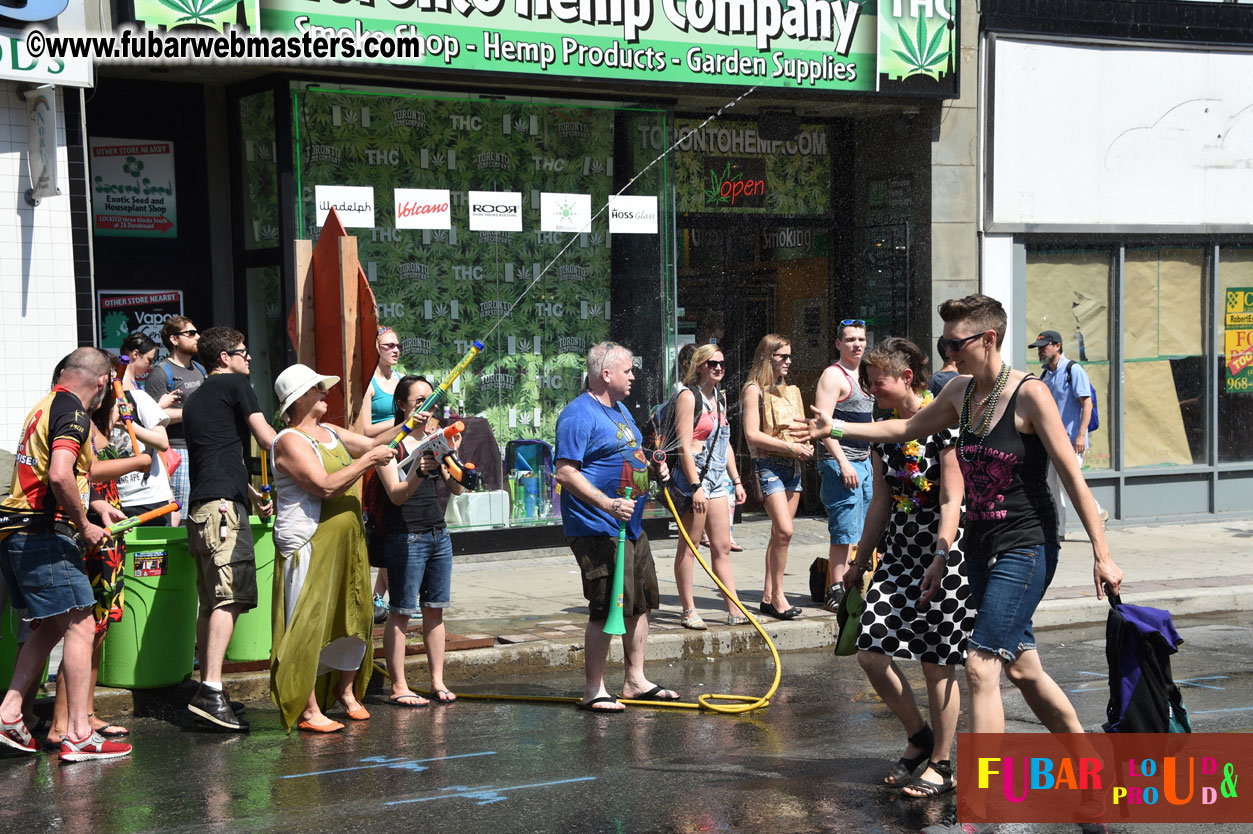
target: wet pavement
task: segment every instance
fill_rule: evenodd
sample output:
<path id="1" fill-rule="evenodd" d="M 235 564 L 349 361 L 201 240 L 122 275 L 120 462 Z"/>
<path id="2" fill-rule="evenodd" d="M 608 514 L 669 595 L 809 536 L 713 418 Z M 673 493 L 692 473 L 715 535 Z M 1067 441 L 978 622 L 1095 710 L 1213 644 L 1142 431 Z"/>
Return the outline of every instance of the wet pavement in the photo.
<path id="1" fill-rule="evenodd" d="M 452 706 L 403 709 L 372 701 L 373 718 L 334 736 L 285 735 L 268 703 L 249 704 L 253 733 L 243 736 L 190 733 L 177 720 L 131 719 L 136 752 L 129 760 L 61 766 L 46 755 L 0 761 L 0 831 L 99 834 L 103 832 L 485 832 L 491 834 L 522 832 L 911 832 L 939 818 L 944 801 L 908 800 L 878 784 L 904 744 L 899 726 L 871 690 L 853 658 L 833 658 L 827 650 L 783 654 L 783 684 L 769 708 L 740 716 L 640 708 L 609 716 L 585 714 L 568 705 L 462 699 Z M 1248 732 L 1253 726 L 1253 615 L 1231 614 L 1176 619 L 1187 643 L 1173 666 L 1197 732 Z M 1044 664 L 1074 700 L 1085 725 L 1095 729 L 1103 718 L 1106 697 L 1103 627 L 1044 630 L 1040 635 Z M 690 697 L 708 691 L 758 695 L 768 687 L 774 671 L 768 657 L 649 663 L 651 678 Z M 582 688 L 578 673 L 557 673 L 492 685 L 463 685 L 458 691 L 573 696 Z M 1006 701 L 1011 731 L 1040 730 L 1020 698 L 1010 689 Z M 1002 826 L 1004 832 L 1075 831 L 1074 826 Z M 1114 834 L 1150 834 L 1149 826 L 1110 826 Z M 1212 826 L 1206 832 L 1250 831 L 1250 826 Z M 918 689 L 922 678 L 914 664 L 903 665 Z"/>

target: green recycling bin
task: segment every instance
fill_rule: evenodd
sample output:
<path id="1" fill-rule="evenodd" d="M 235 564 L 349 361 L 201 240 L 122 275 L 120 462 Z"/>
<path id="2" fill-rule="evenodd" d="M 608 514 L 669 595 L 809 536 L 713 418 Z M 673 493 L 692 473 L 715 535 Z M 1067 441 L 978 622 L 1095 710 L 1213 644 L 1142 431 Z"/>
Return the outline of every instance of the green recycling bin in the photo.
<path id="1" fill-rule="evenodd" d="M 188 551 L 186 527 L 138 527 L 126 533 L 123 620 L 111 624 L 104 642 L 98 680 L 101 685 L 133 689 L 158 688 L 178 684 L 191 674 L 194 663 L 198 601 L 195 564 Z"/>
<path id="2" fill-rule="evenodd" d="M 7 690 L 11 681 L 15 665 L 18 645 L 17 641 L 20 624 L 20 618 L 10 603 L 6 602 L 0 615 L 0 694 Z M 50 664 L 46 661 L 40 680 L 40 687 L 46 679 Z"/>
<path id="3" fill-rule="evenodd" d="M 276 557 L 272 534 L 273 517 L 263 520 L 255 516 L 250 518 L 254 547 L 258 593 L 257 607 L 237 617 L 233 635 L 225 654 L 225 662 L 230 663 L 268 661 L 271 653 L 272 639 L 272 619 L 273 587 Z"/>

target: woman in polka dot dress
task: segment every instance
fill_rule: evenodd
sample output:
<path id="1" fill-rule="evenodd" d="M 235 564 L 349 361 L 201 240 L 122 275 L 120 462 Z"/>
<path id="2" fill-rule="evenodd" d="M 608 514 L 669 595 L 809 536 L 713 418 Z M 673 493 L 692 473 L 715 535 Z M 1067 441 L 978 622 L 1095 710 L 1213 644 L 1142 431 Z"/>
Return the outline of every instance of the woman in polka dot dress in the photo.
<path id="1" fill-rule="evenodd" d="M 904 726 L 909 745 L 883 781 L 911 797 L 936 797 L 955 789 L 950 756 L 960 709 L 955 666 L 964 662 L 967 638 L 976 618 L 958 549 L 964 485 L 955 452 L 956 429 L 947 429 L 921 442 L 873 445 L 874 491 L 856 558 L 845 577 L 846 587 L 859 587 L 873 550 L 880 547 L 882 559 L 869 584 L 857 647 L 859 662 L 877 692 Z M 868 390 L 880 406 L 907 420 L 930 401 L 923 353 L 913 342 L 893 336 L 876 345 L 863 357 L 862 370 Z M 926 682 L 931 724 L 925 721 L 896 659 L 920 660 Z M 912 774 L 929 759 L 929 764 L 917 778 Z"/>

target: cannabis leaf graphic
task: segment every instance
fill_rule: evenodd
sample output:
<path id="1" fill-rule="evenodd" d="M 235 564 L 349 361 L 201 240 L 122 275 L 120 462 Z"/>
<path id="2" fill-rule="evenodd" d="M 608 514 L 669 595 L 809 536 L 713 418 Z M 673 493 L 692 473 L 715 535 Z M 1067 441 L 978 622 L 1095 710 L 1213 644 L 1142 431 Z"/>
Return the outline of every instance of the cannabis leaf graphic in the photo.
<path id="1" fill-rule="evenodd" d="M 234 7 L 237 0 L 158 0 L 162 5 L 182 15 L 176 22 L 187 22 L 211 24 L 213 16 Z"/>
<path id="2" fill-rule="evenodd" d="M 114 312 L 107 315 L 104 320 L 102 346 L 107 348 L 120 347 L 129 333 L 128 320 L 126 314 L 121 312 Z"/>
<path id="3" fill-rule="evenodd" d="M 948 58 L 948 51 L 938 52 L 946 27 L 940 24 L 928 41 L 926 19 L 920 16 L 918 20 L 915 40 L 911 40 L 903 25 L 898 22 L 898 32 L 905 51 L 893 50 L 894 54 L 912 68 L 909 75 L 924 73 L 934 65 Z"/>
<path id="4" fill-rule="evenodd" d="M 604 237 L 600 232 L 591 233 L 590 240 L 591 245 L 595 247 L 600 247 L 604 245 Z"/>

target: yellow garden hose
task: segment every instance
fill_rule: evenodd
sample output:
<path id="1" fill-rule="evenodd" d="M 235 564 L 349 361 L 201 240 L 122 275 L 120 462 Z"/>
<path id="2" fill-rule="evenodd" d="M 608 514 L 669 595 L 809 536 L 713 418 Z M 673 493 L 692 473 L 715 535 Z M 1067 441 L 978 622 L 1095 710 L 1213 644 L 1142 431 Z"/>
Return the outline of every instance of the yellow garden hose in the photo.
<path id="1" fill-rule="evenodd" d="M 756 619 L 717 577 L 710 566 L 702 557 L 683 524 L 667 490 L 663 488 L 662 495 L 677 525 L 680 534 L 698 563 L 713 580 L 724 595 L 731 599 L 764 640 L 770 651 L 775 669 L 773 680 L 767 692 L 759 697 L 732 694 L 706 693 L 699 696 L 696 702 L 641 700 L 622 698 L 616 699 L 622 704 L 655 708 L 669 708 L 693 710 L 702 709 L 725 714 L 737 714 L 750 712 L 768 706 L 770 697 L 777 691 L 781 681 L 781 663 L 778 651 L 767 633 Z M 457 699 L 563 703 L 581 703 L 581 698 L 560 696 L 502 695 L 458 693 Z M 387 677 L 387 671 L 376 662 L 375 669 Z M 424 690 L 415 690 L 426 696 L 432 696 L 431 692 Z"/>

